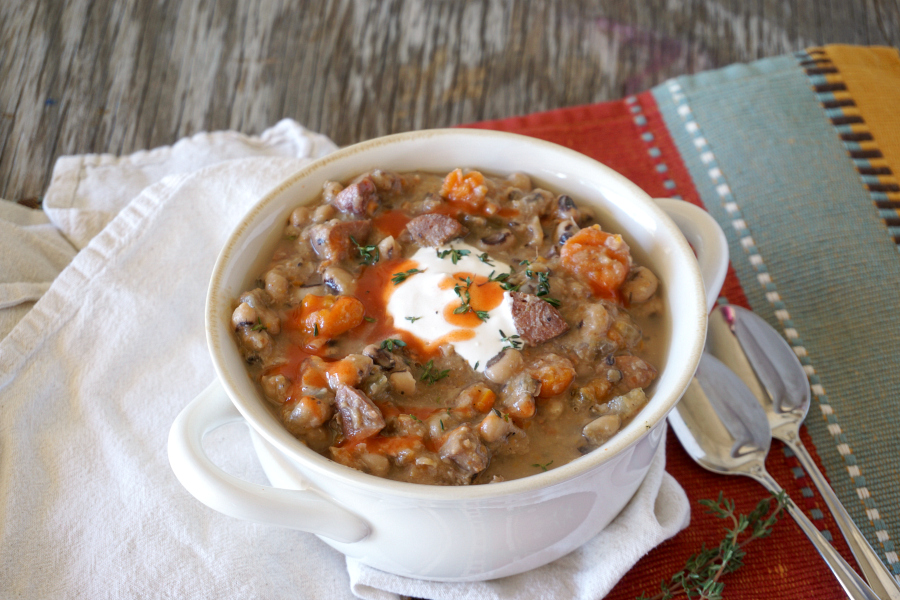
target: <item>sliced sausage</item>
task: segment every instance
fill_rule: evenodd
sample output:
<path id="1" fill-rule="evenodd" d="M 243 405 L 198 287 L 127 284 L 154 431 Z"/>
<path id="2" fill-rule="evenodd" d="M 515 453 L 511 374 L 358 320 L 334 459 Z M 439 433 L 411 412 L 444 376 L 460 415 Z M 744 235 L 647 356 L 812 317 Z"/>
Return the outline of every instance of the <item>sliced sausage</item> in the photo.
<path id="1" fill-rule="evenodd" d="M 385 420 L 378 407 L 373 404 L 366 395 L 354 388 L 344 385 L 337 389 L 335 400 L 340 415 L 343 435 L 349 439 L 364 439 L 375 435 L 385 427 Z"/>
<path id="2" fill-rule="evenodd" d="M 615 368 L 621 372 L 622 376 L 622 385 L 628 390 L 647 387 L 656 377 L 658 373 L 656 368 L 652 365 L 639 357 L 631 355 L 621 355 L 615 357 Z"/>
<path id="3" fill-rule="evenodd" d="M 473 475 L 482 471 L 487 468 L 490 458 L 489 452 L 477 433 L 476 433 L 469 424 L 461 425 L 450 432 L 440 450 L 440 455 L 442 459 L 451 461 L 468 474 Z"/>
<path id="4" fill-rule="evenodd" d="M 569 325 L 553 306 L 536 296 L 519 292 L 511 292 L 513 301 L 512 314 L 519 335 L 524 342 L 532 346 L 536 346 L 560 335 L 569 330 Z"/>
<path id="5" fill-rule="evenodd" d="M 451 240 L 465 235 L 469 231 L 454 218 L 439 214 L 425 214 L 413 219 L 407 224 L 407 228 L 413 238 L 419 245 L 432 247 L 444 245 Z"/>
<path id="6" fill-rule="evenodd" d="M 358 217 L 363 216 L 370 216 L 378 207 L 380 203 L 380 199 L 377 192 L 375 183 L 370 178 L 365 178 L 357 182 L 349 185 L 334 196 L 332 203 L 341 212 Z"/>

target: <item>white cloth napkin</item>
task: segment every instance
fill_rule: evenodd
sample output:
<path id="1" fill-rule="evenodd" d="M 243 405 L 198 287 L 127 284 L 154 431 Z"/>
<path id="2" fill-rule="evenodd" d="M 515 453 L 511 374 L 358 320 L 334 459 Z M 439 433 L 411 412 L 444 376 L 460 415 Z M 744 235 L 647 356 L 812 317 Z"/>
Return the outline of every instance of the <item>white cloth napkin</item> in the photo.
<path id="1" fill-rule="evenodd" d="M 0 213 L 0 218 L 23 228 L 49 240 L 34 260 L 46 267 L 30 279 L 11 272 L 0 284 L 33 283 L 10 322 L 18 321 L 0 343 L 0 596 L 30 598 L 353 598 L 397 598 L 400 593 L 426 598 L 538 598 L 563 589 L 572 598 L 600 598 L 641 555 L 687 525 L 689 510 L 684 492 L 665 471 L 661 452 L 640 492 L 605 532 L 567 557 L 534 572 L 489 583 L 443 584 L 406 580 L 351 562 L 312 535 L 235 520 L 208 509 L 183 490 L 169 468 L 166 452 L 167 432 L 176 415 L 214 377 L 203 332 L 203 309 L 209 273 L 228 232 L 258 197 L 303 164 L 334 149 L 331 141 L 284 120 L 257 139 L 230 133 L 200 134 L 173 146 L 124 157 L 72 157 L 60 160 L 45 199 L 47 215 L 59 229 L 50 231 L 44 218 L 23 226 L 19 208 Z M 205 445 L 218 465 L 251 481 L 266 483 L 243 426 L 233 425 L 208 435 Z M 0 268 L 29 257 L 24 244 L 14 258 L 0 255 Z M 80 252 L 61 241 L 61 232 Z"/>

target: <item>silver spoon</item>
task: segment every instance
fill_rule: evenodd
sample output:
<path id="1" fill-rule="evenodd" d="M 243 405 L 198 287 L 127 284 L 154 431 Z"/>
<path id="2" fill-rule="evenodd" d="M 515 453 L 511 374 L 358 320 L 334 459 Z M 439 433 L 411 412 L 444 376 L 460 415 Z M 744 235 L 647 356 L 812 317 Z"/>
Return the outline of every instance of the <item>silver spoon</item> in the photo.
<path id="1" fill-rule="evenodd" d="M 704 354 L 694 379 L 681 400 L 668 417 L 670 425 L 688 454 L 701 466 L 715 473 L 731 475 L 744 475 L 753 478 L 774 494 L 782 492 L 782 488 L 766 471 L 764 463 L 771 441 L 771 434 L 765 412 L 741 379 L 720 361 L 708 354 Z M 878 600 L 877 596 L 820 533 L 816 527 L 793 502 L 788 501 L 786 508 L 829 566 L 845 591 L 852 600 Z"/>
<path id="2" fill-rule="evenodd" d="M 784 339 L 761 317 L 741 307 L 726 305 L 717 308 L 710 314 L 707 344 L 707 350 L 720 359 L 746 383 L 765 411 L 774 437 L 785 443 L 797 457 L 801 465 L 818 489 L 846 540 L 853 555 L 873 590 L 883 599 L 900 600 L 900 585 L 873 549 L 841 503 L 799 438 L 799 428 L 806 416 L 810 406 L 810 390 L 806 375 L 794 352 Z"/>

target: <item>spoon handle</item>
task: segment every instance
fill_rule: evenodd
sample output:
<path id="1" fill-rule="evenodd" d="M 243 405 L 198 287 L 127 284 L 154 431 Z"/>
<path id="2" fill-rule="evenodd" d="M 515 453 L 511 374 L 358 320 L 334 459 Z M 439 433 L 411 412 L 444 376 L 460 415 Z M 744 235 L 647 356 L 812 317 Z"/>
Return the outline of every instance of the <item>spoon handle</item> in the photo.
<path id="1" fill-rule="evenodd" d="M 801 465 L 820 492 L 825 502 L 847 542 L 853 555 L 873 590 L 883 599 L 900 600 L 900 585 L 888 570 L 880 558 L 869 544 L 844 507 L 804 446 L 796 435 L 777 436 L 793 451 Z"/>
<path id="2" fill-rule="evenodd" d="M 810 540 L 828 565 L 851 600 L 881 600 L 866 583 L 840 555 L 822 535 L 815 526 L 793 502 L 789 500 L 786 506 L 787 510 Z M 751 475 L 772 493 L 777 494 L 784 490 L 764 469 Z"/>

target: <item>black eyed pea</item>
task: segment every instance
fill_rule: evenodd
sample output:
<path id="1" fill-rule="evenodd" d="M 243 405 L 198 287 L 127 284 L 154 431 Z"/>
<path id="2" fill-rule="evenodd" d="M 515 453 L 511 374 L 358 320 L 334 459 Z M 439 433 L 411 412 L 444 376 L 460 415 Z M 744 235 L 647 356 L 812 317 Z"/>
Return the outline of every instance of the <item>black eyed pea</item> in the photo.
<path id="1" fill-rule="evenodd" d="M 399 243 L 395 239 L 393 236 L 389 236 L 381 240 L 377 246 L 379 253 L 380 259 L 390 259 L 402 257 L 402 250 Z"/>
<path id="2" fill-rule="evenodd" d="M 524 367 L 524 360 L 520 351 L 512 348 L 506 348 L 495 356 L 487 363 L 484 373 L 487 378 L 494 383 L 503 384 L 508 381 Z"/>
<path id="3" fill-rule="evenodd" d="M 565 408 L 565 404 L 563 400 L 559 399 L 556 399 L 545 402 L 540 411 L 545 417 L 551 420 L 555 420 L 561 416 Z"/>
<path id="4" fill-rule="evenodd" d="M 232 317 L 232 324 L 235 329 L 237 329 L 242 326 L 253 326 L 257 325 L 257 314 L 254 308 L 245 302 L 241 302 L 234 311 Z"/>
<path id="5" fill-rule="evenodd" d="M 515 172 L 507 176 L 506 180 L 514 187 L 527 192 L 531 191 L 533 187 L 532 181 L 529 175 L 519 172 Z"/>
<path id="6" fill-rule="evenodd" d="M 334 199 L 344 188 L 340 183 L 332 181 L 326 181 L 323 185 L 323 191 L 322 195 L 325 203 L 331 204 Z"/>
<path id="7" fill-rule="evenodd" d="M 289 218 L 290 225 L 298 229 L 302 228 L 309 223 L 311 214 L 309 208 L 301 205 L 293 210 Z"/>
<path id="8" fill-rule="evenodd" d="M 326 222 L 334 216 L 336 210 L 331 204 L 325 204 L 316 208 L 312 216 L 312 222 L 316 224 L 321 224 Z"/>
<path id="9" fill-rule="evenodd" d="M 647 268 L 642 266 L 638 266 L 630 272 L 626 280 L 621 287 L 621 293 L 633 303 L 643 303 L 650 299 L 655 293 L 658 287 L 658 278 Z"/>
<path id="10" fill-rule="evenodd" d="M 570 238 L 577 233 L 580 229 L 573 219 L 567 219 L 562 221 L 558 224 L 554 234 L 554 240 L 557 245 L 562 245 Z"/>
<path id="11" fill-rule="evenodd" d="M 336 293 L 344 295 L 352 295 L 356 288 L 356 281 L 350 273 L 340 267 L 330 266 L 323 271 L 323 280 L 324 284 Z"/>
<path id="12" fill-rule="evenodd" d="M 592 443 L 598 445 L 602 444 L 614 435 L 618 430 L 621 424 L 621 420 L 618 414 L 608 414 L 599 417 L 586 425 L 583 430 L 583 435 Z"/>
<path id="13" fill-rule="evenodd" d="M 267 272 L 264 278 L 265 288 L 271 297 L 274 303 L 279 304 L 283 303 L 286 299 L 289 293 L 290 285 L 287 279 L 279 272 L 273 269 Z"/>
<path id="14" fill-rule="evenodd" d="M 544 235 L 539 216 L 535 214 L 530 220 L 527 227 L 528 232 L 531 238 L 529 242 L 527 242 L 526 246 L 539 246 L 543 243 Z"/>
<path id="15" fill-rule="evenodd" d="M 291 383 L 289 379 L 283 375 L 262 376 L 260 379 L 260 385 L 267 399 L 277 405 L 284 403 L 287 399 Z"/>
<path id="16" fill-rule="evenodd" d="M 411 396 L 415 394 L 416 386 L 416 381 L 414 376 L 408 371 L 402 371 L 393 373 L 388 377 L 392 388 L 399 394 L 404 395 Z"/>

